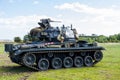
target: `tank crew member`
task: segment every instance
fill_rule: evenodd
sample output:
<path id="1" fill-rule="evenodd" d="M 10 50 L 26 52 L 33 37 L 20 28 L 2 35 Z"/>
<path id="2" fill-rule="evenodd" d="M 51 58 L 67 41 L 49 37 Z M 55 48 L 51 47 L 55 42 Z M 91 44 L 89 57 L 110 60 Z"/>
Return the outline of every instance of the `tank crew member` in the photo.
<path id="1" fill-rule="evenodd" d="M 61 42 L 62 44 L 64 41 L 64 36 L 63 38 L 62 34 L 59 34 L 57 38 L 57 40 Z"/>
<path id="2" fill-rule="evenodd" d="M 72 30 L 74 34 L 74 36 L 77 42 L 79 39 L 79 37 L 77 32 L 76 29 L 72 29 Z"/>

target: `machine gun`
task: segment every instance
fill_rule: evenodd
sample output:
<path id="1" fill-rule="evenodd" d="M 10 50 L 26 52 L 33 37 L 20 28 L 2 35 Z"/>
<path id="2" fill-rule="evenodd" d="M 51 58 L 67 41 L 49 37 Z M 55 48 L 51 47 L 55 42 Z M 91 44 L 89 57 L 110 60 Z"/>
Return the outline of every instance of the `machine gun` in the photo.
<path id="1" fill-rule="evenodd" d="M 42 21 L 37 23 L 42 27 L 46 29 L 49 27 L 51 27 L 50 22 L 62 22 L 60 21 L 54 21 L 49 18 L 47 19 L 43 19 L 39 20 Z"/>

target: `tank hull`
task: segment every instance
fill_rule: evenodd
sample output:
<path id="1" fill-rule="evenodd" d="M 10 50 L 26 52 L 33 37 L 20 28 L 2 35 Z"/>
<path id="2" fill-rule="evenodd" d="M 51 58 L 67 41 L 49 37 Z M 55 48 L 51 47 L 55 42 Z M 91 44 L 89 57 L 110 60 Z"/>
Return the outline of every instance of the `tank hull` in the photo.
<path id="1" fill-rule="evenodd" d="M 105 50 L 103 47 L 97 46 L 89 46 L 87 47 L 70 47 L 64 48 L 66 47 L 61 48 L 63 47 L 57 48 L 32 48 L 24 49 L 20 49 L 14 52 L 8 53 L 10 54 L 10 58 L 12 62 L 22 65 L 23 65 L 32 69 L 40 71 L 43 70 L 48 70 L 50 68 L 58 69 L 59 68 L 66 67 L 64 68 L 74 67 L 93 66 L 97 63 L 101 61 L 103 56 L 104 55 L 101 55 L 102 52 L 100 51 Z M 48 68 L 44 69 L 39 66 L 39 65 L 43 63 L 39 61 L 41 60 L 46 61 L 46 64 L 48 61 L 49 65 Z M 28 59 L 28 63 L 26 58 L 26 56 L 31 56 L 30 59 L 31 57 L 33 62 L 34 60 L 34 64 L 30 65 L 28 64 L 29 60 Z M 101 56 L 96 59 L 95 57 L 95 53 L 98 52 L 99 52 Z M 92 63 L 88 65 L 85 61 L 86 60 L 88 59 L 89 62 L 89 59 L 92 60 Z M 58 63 L 62 66 L 55 66 L 55 61 L 58 61 Z M 73 61 L 71 62 L 71 66 L 70 67 L 67 63 L 67 59 L 69 64 L 70 63 L 69 60 Z M 79 63 L 79 60 L 82 60 L 82 64 L 76 64 Z M 77 61 L 78 58 L 78 62 L 74 62 Z M 35 58 L 35 59 L 33 58 L 34 56 Z M 59 61 L 57 60 L 61 60 Z M 97 60 L 98 59 L 100 60 Z M 60 62 L 61 61 L 61 64 Z"/>

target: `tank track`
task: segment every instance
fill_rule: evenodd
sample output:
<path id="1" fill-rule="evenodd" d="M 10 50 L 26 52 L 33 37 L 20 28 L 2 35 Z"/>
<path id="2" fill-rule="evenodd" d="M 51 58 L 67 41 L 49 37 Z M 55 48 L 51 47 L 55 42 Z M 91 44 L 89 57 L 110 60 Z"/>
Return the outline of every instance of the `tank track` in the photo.
<path id="1" fill-rule="evenodd" d="M 38 59 L 37 61 L 34 65 L 30 65 L 23 63 L 24 59 L 23 58 L 21 59 L 22 61 L 21 60 L 22 64 L 29 68 L 30 68 L 37 71 L 45 71 L 43 70 L 42 70 L 39 68 L 37 62 L 38 64 Z M 82 54 L 83 55 L 85 56 L 83 57 L 82 55 L 83 59 L 83 62 L 84 62 L 84 59 L 86 56 L 91 56 L 93 60 L 93 64 L 92 65 L 88 65 L 88 67 L 91 66 L 93 66 L 102 60 L 103 56 L 103 54 L 101 55 L 101 59 L 99 60 L 95 60 L 93 59 L 93 55 L 88 54 L 86 55 Z M 88 50 L 86 51 L 84 52 L 101 52 L 102 54 L 101 50 Z M 36 53 L 37 54 L 42 52 L 29 52 L 26 54 L 24 55 L 31 54 L 35 54 Z M 53 54 L 57 52 L 58 51 L 52 51 Z M 83 67 L 85 64 L 86 63 L 82 63 L 84 64 L 84 65 L 80 67 Z M 62 50 L 62 53 L 65 54 L 67 53 L 63 53 L 63 51 Z M 63 65 L 63 59 L 62 61 L 62 65 Z M 81 52 L 83 51 L 79 51 L 79 53 Z M 96 53 L 92 53 L 90 54 L 94 54 Z M 81 56 L 81 54 L 80 55 L 77 56 Z M 22 58 L 24 56 L 23 54 Z M 65 55 L 64 59 L 66 57 Z M 67 56 L 70 57 L 72 56 Z M 74 59 L 72 58 L 73 61 Z M 49 59 L 48 61 L 50 62 Z M 60 51 L 59 53 L 61 53 Z M 74 61 L 73 62 L 74 65 Z M 72 66 L 73 68 L 73 64 Z M 77 54 L 77 53 L 76 52 L 76 54 Z M 47 53 L 47 55 L 48 55 L 48 54 Z M 74 53 L 74 55 L 75 55 L 75 54 Z M 37 57 L 37 56 L 36 55 L 36 57 Z M 44 59 L 44 58 L 43 57 L 43 59 Z M 47 59 L 47 58 L 46 57 L 46 59 Z M 62 66 L 62 67 L 63 67 L 64 66 Z"/>

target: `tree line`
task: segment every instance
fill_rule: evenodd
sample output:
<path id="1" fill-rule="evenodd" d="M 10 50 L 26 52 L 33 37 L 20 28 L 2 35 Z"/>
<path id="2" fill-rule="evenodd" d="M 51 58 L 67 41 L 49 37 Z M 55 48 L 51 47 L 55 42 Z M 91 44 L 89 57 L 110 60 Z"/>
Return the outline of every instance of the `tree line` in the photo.
<path id="1" fill-rule="evenodd" d="M 99 35 L 93 34 L 89 36 L 84 35 L 86 34 L 82 34 L 79 36 L 79 40 L 85 40 L 91 43 L 94 42 L 104 43 L 113 42 L 120 42 L 120 33 L 118 34 L 111 35 L 109 36 Z M 14 42 L 23 42 L 32 41 L 32 37 L 31 39 L 30 35 L 25 35 L 23 39 L 22 39 L 19 37 L 14 37 Z"/>
<path id="2" fill-rule="evenodd" d="M 97 36 L 96 34 L 92 34 L 91 36 L 82 36 L 84 35 L 80 36 L 80 40 L 85 40 L 91 43 L 94 42 L 104 43 L 115 42 L 120 42 L 120 33 L 118 34 L 116 34 L 108 36 L 101 35 Z"/>

